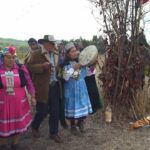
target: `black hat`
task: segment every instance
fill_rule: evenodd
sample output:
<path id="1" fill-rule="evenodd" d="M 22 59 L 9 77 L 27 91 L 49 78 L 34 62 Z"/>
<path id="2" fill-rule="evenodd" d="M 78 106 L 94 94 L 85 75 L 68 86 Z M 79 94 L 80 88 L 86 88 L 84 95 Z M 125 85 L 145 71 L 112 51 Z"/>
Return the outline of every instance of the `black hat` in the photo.
<path id="1" fill-rule="evenodd" d="M 30 38 L 28 41 L 29 46 L 30 45 L 34 43 L 38 43 L 37 42 L 34 38 Z"/>
<path id="2" fill-rule="evenodd" d="M 39 39 L 38 42 L 39 44 L 43 44 L 41 43 L 46 42 L 55 43 L 56 41 L 53 35 L 45 35 L 43 39 Z"/>

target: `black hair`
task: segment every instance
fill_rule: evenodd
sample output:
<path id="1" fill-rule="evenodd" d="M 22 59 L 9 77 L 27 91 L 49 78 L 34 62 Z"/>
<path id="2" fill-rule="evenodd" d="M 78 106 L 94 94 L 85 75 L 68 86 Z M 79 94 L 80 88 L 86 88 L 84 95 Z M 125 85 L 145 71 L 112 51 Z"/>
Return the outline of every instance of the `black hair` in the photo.
<path id="1" fill-rule="evenodd" d="M 28 44 L 31 45 L 33 43 L 37 43 L 37 40 L 33 38 L 31 38 L 28 40 Z"/>

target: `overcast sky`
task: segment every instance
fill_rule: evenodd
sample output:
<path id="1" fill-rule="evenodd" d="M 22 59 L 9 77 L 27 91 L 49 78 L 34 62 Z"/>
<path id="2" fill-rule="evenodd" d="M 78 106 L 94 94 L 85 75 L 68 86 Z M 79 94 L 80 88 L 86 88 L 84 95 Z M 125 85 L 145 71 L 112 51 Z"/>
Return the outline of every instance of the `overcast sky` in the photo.
<path id="1" fill-rule="evenodd" d="M 9 38 L 23 39 L 27 39 L 31 37 L 40 38 L 44 36 L 42 35 L 49 34 L 53 34 L 56 39 L 66 39 L 66 40 L 79 38 L 81 36 L 86 39 L 91 39 L 94 34 L 95 36 L 98 32 L 98 25 L 93 16 L 90 9 L 91 5 L 87 0 L 0 0 L 0 37 Z"/>
<path id="2" fill-rule="evenodd" d="M 91 13 L 91 4 L 86 0 L 0 0 L 0 37 L 9 38 L 13 38 L 17 39 L 26 40 L 31 37 L 35 37 L 37 39 L 42 38 L 46 34 L 54 34 L 55 38 L 59 40 L 63 39 L 67 40 L 79 38 L 81 36 L 86 39 L 92 39 L 93 35 L 97 35 L 99 32 L 99 26 Z"/>

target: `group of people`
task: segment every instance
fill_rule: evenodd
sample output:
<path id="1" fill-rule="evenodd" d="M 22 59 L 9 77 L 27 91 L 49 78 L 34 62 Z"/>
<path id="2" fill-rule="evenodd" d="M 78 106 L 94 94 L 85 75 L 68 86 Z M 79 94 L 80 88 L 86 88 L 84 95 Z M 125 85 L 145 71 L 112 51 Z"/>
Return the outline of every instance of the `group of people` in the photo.
<path id="1" fill-rule="evenodd" d="M 48 114 L 49 133 L 49 137 L 57 143 L 62 143 L 63 141 L 59 134 L 59 121 L 65 129 L 68 125 L 65 119 L 69 120 L 70 126 L 70 130 L 73 135 L 77 135 L 79 132 L 84 134 L 85 130 L 84 125 L 86 117 L 90 114 L 93 114 L 98 109 L 102 107 L 102 104 L 98 92 L 96 85 L 95 76 L 95 67 L 94 65 L 86 67 L 87 66 L 81 66 L 78 61 L 78 53 L 76 45 L 74 43 L 70 42 L 65 45 L 65 56 L 63 61 L 61 58 L 61 63 L 59 63 L 59 52 L 56 46 L 56 41 L 53 35 L 45 35 L 44 38 L 37 41 L 33 38 L 28 39 L 29 51 L 25 59 L 24 64 L 20 64 L 16 59 L 16 51 L 15 47 L 10 46 L 5 48 L 1 51 L 0 78 L 0 150 L 7 149 L 7 140 L 10 136 L 12 138 L 11 149 L 14 150 L 19 150 L 19 139 L 21 134 L 27 130 L 30 125 L 32 130 L 32 134 L 34 138 L 40 138 L 40 125 Z M 31 111 L 28 99 L 31 99 L 32 105 L 36 107 L 36 111 L 32 120 Z M 27 91 L 31 95 L 27 97 Z"/>

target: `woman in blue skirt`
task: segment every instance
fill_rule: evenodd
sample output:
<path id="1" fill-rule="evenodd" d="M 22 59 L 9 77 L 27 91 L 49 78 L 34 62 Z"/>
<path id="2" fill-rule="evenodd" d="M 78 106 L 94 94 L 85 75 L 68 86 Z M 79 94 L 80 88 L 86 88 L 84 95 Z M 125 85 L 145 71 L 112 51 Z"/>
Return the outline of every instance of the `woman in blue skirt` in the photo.
<path id="1" fill-rule="evenodd" d="M 66 56 L 65 60 L 62 75 L 63 73 L 64 85 L 64 89 L 65 109 L 65 117 L 70 120 L 72 134 L 76 135 L 78 131 L 78 130 L 77 126 L 81 132 L 84 132 L 84 121 L 87 116 L 91 113 L 92 113 L 92 109 L 85 81 L 85 78 L 87 74 L 86 67 L 82 67 L 77 61 L 77 57 L 78 57 L 77 51 L 73 43 L 68 43 L 65 47 L 66 52 Z"/>

